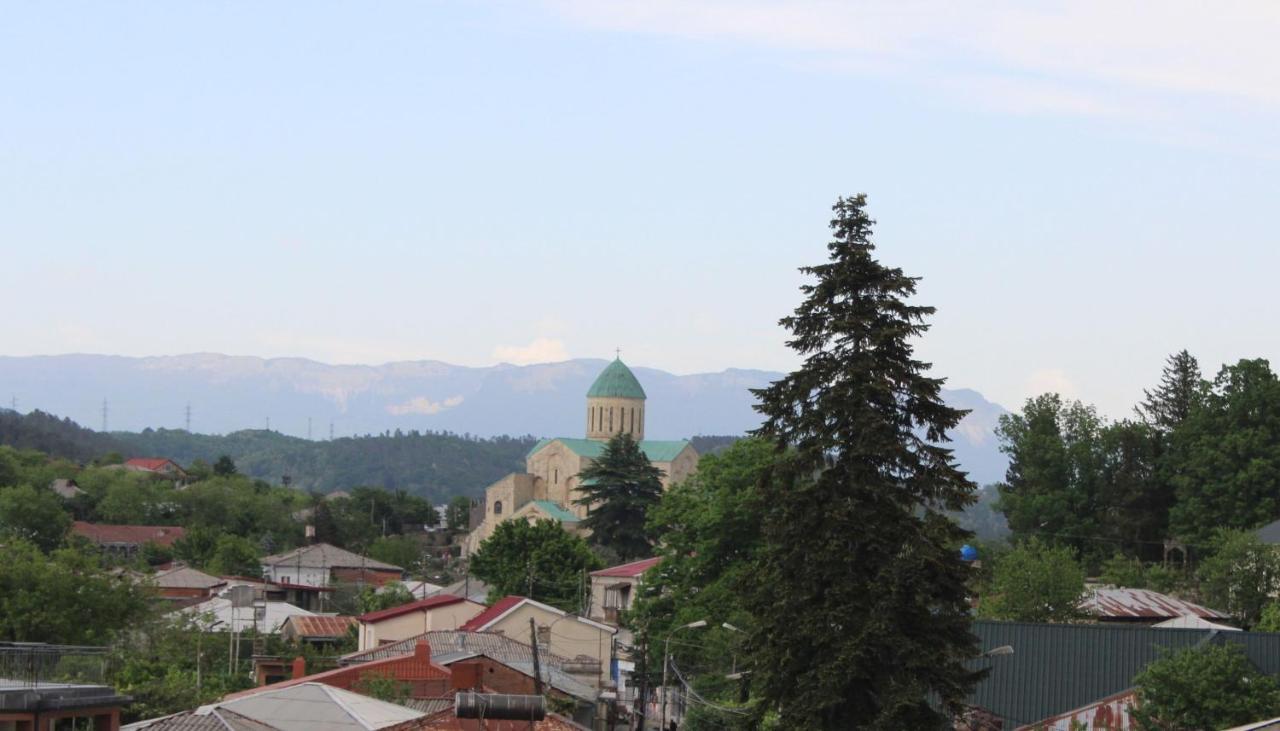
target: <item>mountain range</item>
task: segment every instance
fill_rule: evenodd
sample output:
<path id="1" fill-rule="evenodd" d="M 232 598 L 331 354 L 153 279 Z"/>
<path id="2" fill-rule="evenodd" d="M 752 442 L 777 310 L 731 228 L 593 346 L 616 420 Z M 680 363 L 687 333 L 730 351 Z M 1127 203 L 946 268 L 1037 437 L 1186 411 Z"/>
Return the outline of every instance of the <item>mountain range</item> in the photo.
<path id="1" fill-rule="evenodd" d="M 0 357 L 0 400 L 8 396 L 21 412 L 37 408 L 96 428 L 104 425 L 111 432 L 138 432 L 151 428 L 187 428 L 188 406 L 191 431 L 214 434 L 263 429 L 316 440 L 355 435 L 418 431 L 450 432 L 485 437 L 504 435 L 579 436 L 584 430 L 584 394 L 607 360 L 577 359 L 548 364 L 469 367 L 434 361 L 397 362 L 378 366 L 326 364 L 300 358 L 270 358 L 201 354 L 152 357 L 85 355 Z M 729 369 L 715 373 L 678 375 L 657 369 L 632 366 L 647 395 L 646 436 L 657 439 L 743 434 L 759 424 L 750 389 L 765 387 L 783 374 L 764 370 Z M 944 399 L 952 406 L 970 411 L 952 436 L 957 459 L 975 481 L 984 484 L 1002 479 L 1006 463 L 993 432 L 1003 408 L 970 389 L 943 389 Z"/>

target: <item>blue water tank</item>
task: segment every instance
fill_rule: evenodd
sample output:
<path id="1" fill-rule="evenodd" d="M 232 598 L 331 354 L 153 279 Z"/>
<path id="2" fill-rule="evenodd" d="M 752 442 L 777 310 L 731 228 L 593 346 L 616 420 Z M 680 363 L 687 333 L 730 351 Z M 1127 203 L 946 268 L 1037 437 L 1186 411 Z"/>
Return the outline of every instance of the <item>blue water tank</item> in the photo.
<path id="1" fill-rule="evenodd" d="M 962 561 L 971 562 L 978 559 L 978 552 L 976 548 L 968 544 L 964 544 L 960 550 Z"/>

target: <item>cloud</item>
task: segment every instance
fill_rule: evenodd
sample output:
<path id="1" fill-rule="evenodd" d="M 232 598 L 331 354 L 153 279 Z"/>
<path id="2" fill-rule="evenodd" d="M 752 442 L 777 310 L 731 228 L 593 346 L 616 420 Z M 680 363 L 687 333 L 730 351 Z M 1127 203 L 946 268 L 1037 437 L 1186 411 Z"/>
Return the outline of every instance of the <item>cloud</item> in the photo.
<path id="1" fill-rule="evenodd" d="M 1054 368 L 1036 370 L 1028 378 L 1025 385 L 1025 391 L 1028 396 L 1034 396 L 1046 393 L 1056 393 L 1064 397 L 1073 399 L 1078 398 L 1078 391 L 1075 385 L 1067 376 L 1063 370 Z"/>
<path id="2" fill-rule="evenodd" d="M 415 414 L 424 415 L 432 415 L 457 406 L 464 401 L 464 396 L 458 395 L 447 398 L 441 402 L 434 402 L 425 397 L 414 397 L 402 403 L 387 405 L 386 412 L 397 416 Z"/>
<path id="3" fill-rule="evenodd" d="M 500 362 L 506 362 L 518 365 L 564 361 L 570 359 L 564 343 L 561 339 L 540 337 L 523 346 L 505 345 L 496 347 L 493 352 L 493 357 Z"/>
<path id="4" fill-rule="evenodd" d="M 1080 0 L 1070 3 L 993 0 L 946 4 L 908 0 L 873 0 L 855 3 L 826 0 L 645 0 L 548 0 L 548 6 L 570 22 L 591 29 L 680 37 L 697 41 L 745 45 L 790 53 L 793 61 L 866 75 L 889 76 L 951 92 L 958 88 L 967 100 L 1008 110 L 1088 116 L 1136 116 L 1153 122 L 1211 100 L 1213 113 L 1238 104 L 1237 112 L 1280 109 L 1280 3 L 1257 0 L 1206 4 L 1197 0 L 1169 0 L 1156 6 L 1135 0 Z"/>

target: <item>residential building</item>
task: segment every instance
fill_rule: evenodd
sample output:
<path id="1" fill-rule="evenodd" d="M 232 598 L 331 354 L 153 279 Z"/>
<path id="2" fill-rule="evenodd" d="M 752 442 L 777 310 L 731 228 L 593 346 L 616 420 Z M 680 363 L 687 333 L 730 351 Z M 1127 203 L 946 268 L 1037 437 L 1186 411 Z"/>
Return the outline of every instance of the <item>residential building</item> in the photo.
<path id="1" fill-rule="evenodd" d="M 1089 731 L 1129 727 L 1126 706 L 1138 672 L 1168 652 L 1206 644 L 1238 643 L 1255 667 L 1270 675 L 1280 674 L 1280 633 L 1223 632 L 1216 630 L 1156 628 L 1119 623 L 1051 624 L 985 621 L 976 621 L 972 627 L 984 656 L 970 662 L 972 667 L 989 671 L 969 696 L 968 703 L 1000 720 L 1002 729 L 1042 729 L 1046 731 L 1072 731 L 1072 718 Z M 1010 648 L 1012 652 L 986 654 L 997 648 Z"/>
<path id="2" fill-rule="evenodd" d="M 176 565 L 166 570 L 158 571 L 151 579 L 159 594 L 168 599 L 180 600 L 212 597 L 222 588 L 228 584 L 226 579 L 208 574 L 184 565 Z"/>
<path id="3" fill-rule="evenodd" d="M 131 557 L 137 554 L 145 544 L 152 543 L 162 547 L 169 548 L 186 533 L 181 526 L 112 525 L 75 521 L 71 528 L 71 533 L 82 537 L 109 553 L 126 557 Z"/>
<path id="4" fill-rule="evenodd" d="M 290 615 L 281 626 L 280 634 L 283 640 L 298 643 L 304 642 L 314 645 L 332 645 L 342 642 L 358 624 L 356 617 L 335 615 Z"/>
<path id="5" fill-rule="evenodd" d="M 410 731 L 428 728 L 426 714 L 400 705 L 382 701 L 320 682 L 307 682 L 266 687 L 228 697 L 219 702 L 188 711 L 123 726 L 124 731 Z"/>
<path id="6" fill-rule="evenodd" d="M 361 583 L 379 586 L 392 581 L 399 581 L 405 572 L 403 568 L 382 562 L 324 543 L 318 543 L 298 548 L 288 552 L 263 558 L 263 577 L 270 581 L 319 587 L 325 587 L 335 583 Z"/>
<path id="7" fill-rule="evenodd" d="M 288 618 L 295 616 L 314 616 L 311 612 L 283 601 L 260 600 L 241 603 L 228 596 L 217 596 L 201 602 L 183 607 L 177 611 L 183 615 L 193 618 L 208 631 L 226 631 L 239 632 L 252 631 L 262 634 L 278 634 Z"/>
<path id="8" fill-rule="evenodd" d="M 184 469 L 174 461 L 166 458 L 132 458 L 123 463 L 124 468 L 133 471 L 154 473 L 176 481 L 185 482 L 188 476 Z"/>
<path id="9" fill-rule="evenodd" d="M 614 626 L 619 626 L 621 614 L 631 608 L 636 597 L 645 572 L 662 562 L 660 558 L 648 558 L 596 571 L 590 574 L 591 601 L 588 616 L 593 619 Z"/>
<path id="10" fill-rule="evenodd" d="M 84 494 L 85 493 L 74 479 L 59 478 L 54 480 L 49 484 L 49 489 L 67 501 Z"/>
<path id="11" fill-rule="evenodd" d="M 1212 621 L 1230 619 L 1229 615 L 1200 605 L 1147 589 L 1102 587 L 1089 590 L 1079 606 L 1083 611 L 1101 622 L 1115 622 L 1149 624 L 1190 616 Z"/>
<path id="12" fill-rule="evenodd" d="M 535 641 L 529 638 L 533 634 L 539 647 L 568 659 L 569 663 L 566 672 L 591 678 L 595 687 L 604 687 L 609 681 L 609 664 L 614 655 L 613 639 L 618 629 L 597 621 L 565 612 L 559 609 L 525 597 L 509 596 L 502 599 L 460 627 L 463 631 L 499 633 L 523 641 Z"/>
<path id="13" fill-rule="evenodd" d="M 601 455 L 608 440 L 620 432 L 632 436 L 652 463 L 661 470 L 664 488 L 685 479 L 696 470 L 699 456 L 688 441 L 657 441 L 644 439 L 646 395 L 635 375 L 620 359 L 616 359 L 601 372 L 587 393 L 585 420 L 586 438 L 556 438 L 539 441 L 526 456 L 525 472 L 510 474 L 487 488 L 483 514 L 463 544 L 464 553 L 471 554 L 491 535 L 499 523 L 514 519 L 528 520 L 549 519 L 559 522 L 567 531 L 580 532 L 578 524 L 587 514 L 586 506 L 575 503 L 581 496 L 578 474 Z"/>
<path id="14" fill-rule="evenodd" d="M 0 642 L 0 729 L 7 731 L 52 731 L 70 728 L 98 731 L 119 731 L 121 710 L 132 700 L 101 682 L 101 669 L 104 665 L 105 648 L 67 647 L 37 643 L 18 643 Z M 75 667 L 74 678 L 63 678 L 56 672 L 64 665 Z"/>
<path id="15" fill-rule="evenodd" d="M 431 630 L 452 630 L 457 629 L 474 617 L 486 610 L 485 605 L 457 596 L 446 594 L 437 595 L 398 606 L 365 614 L 359 617 L 359 649 L 364 650 L 420 635 Z"/>

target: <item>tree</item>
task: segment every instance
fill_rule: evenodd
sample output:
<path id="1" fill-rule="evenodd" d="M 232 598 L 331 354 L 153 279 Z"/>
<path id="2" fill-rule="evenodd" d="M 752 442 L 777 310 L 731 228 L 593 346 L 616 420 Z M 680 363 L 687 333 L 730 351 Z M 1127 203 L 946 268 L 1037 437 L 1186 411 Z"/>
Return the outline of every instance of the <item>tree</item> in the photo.
<path id="1" fill-rule="evenodd" d="M 1223 611 L 1250 627 L 1261 618 L 1264 609 L 1280 591 L 1280 553 L 1272 546 L 1262 544 L 1251 531 L 1221 529 L 1215 536 L 1212 555 L 1202 561 L 1197 572 L 1205 601 L 1213 608 Z"/>
<path id="2" fill-rule="evenodd" d="M 1145 423 L 1162 432 L 1168 433 L 1185 421 L 1199 398 L 1203 388 L 1203 381 L 1198 361 L 1185 349 L 1168 357 L 1162 375 L 1160 384 L 1153 390 L 1144 390 L 1144 401 L 1134 409 Z"/>
<path id="3" fill-rule="evenodd" d="M 246 538 L 234 535 L 223 535 L 218 538 L 213 551 L 205 567 L 210 572 L 217 575 L 257 577 L 261 575 L 260 555 L 256 545 Z"/>
<path id="4" fill-rule="evenodd" d="M 38 490 L 30 486 L 0 489 L 0 533 L 30 541 L 47 553 L 61 544 L 71 524 L 71 518 L 63 508 L 61 499 L 55 494 L 47 490 Z"/>
<path id="5" fill-rule="evenodd" d="M 471 503 L 471 499 L 464 495 L 453 497 L 448 504 L 446 515 L 447 528 L 453 532 L 463 532 L 469 529 Z"/>
<path id="6" fill-rule="evenodd" d="M 1063 622 L 1081 617 L 1079 604 L 1084 594 L 1084 572 L 1075 559 L 1070 548 L 1063 546 L 1054 546 L 1033 538 L 1000 557 L 994 568 L 989 595 L 982 597 L 979 612 L 981 616 L 994 619 L 1030 622 Z"/>
<path id="7" fill-rule="evenodd" d="M 579 523 L 581 527 L 591 531 L 591 543 L 614 551 L 622 561 L 646 557 L 652 553 L 652 544 L 645 520 L 648 512 L 662 497 L 662 471 L 651 463 L 636 441 L 627 433 L 618 433 L 607 442 L 601 455 L 578 474 L 580 497 L 573 502 L 590 508 L 588 516 Z"/>
<path id="8" fill-rule="evenodd" d="M 482 543 L 471 559 L 471 573 L 490 585 L 490 599 L 495 600 L 506 595 L 522 595 L 570 611 L 582 611 L 586 573 L 601 567 L 601 563 L 583 539 L 567 532 L 555 521 L 544 519 L 533 523 L 522 520 L 509 520 L 499 523 L 491 536 Z"/>
<path id="9" fill-rule="evenodd" d="M 363 588 L 359 596 L 358 601 L 361 612 L 368 613 L 403 605 L 414 601 L 415 597 L 401 582 L 391 582 L 381 587 L 367 586 Z"/>
<path id="10" fill-rule="evenodd" d="M 958 548 L 969 535 L 944 515 L 972 503 L 974 489 L 943 444 L 965 413 L 948 407 L 939 396 L 942 380 L 926 376 L 927 365 L 914 358 L 911 340 L 925 333 L 932 308 L 910 304 L 918 281 L 875 260 L 865 196 L 837 200 L 828 263 L 801 269 L 816 280 L 803 286 L 804 302 L 780 323 L 792 334 L 788 345 L 804 359 L 800 368 L 756 393 L 765 421 L 756 434 L 788 453 L 762 482 L 759 505 L 766 506 L 761 553 L 743 591 L 743 604 L 758 623 L 750 638 L 753 672 L 765 706 L 776 707 L 781 727 L 816 729 L 850 728 L 893 729 L 933 727 L 958 712 L 979 675 L 964 664 L 978 654 L 967 602 L 969 569 L 960 560 Z"/>
<path id="11" fill-rule="evenodd" d="M 1138 702 L 1130 714 L 1140 731 L 1195 731 L 1231 727 L 1280 715 L 1280 688 L 1276 680 L 1255 668 L 1240 645 L 1228 641 L 1223 644 L 1212 644 L 1183 649 L 1149 664 L 1135 678 Z"/>
<path id="12" fill-rule="evenodd" d="M 368 554 L 370 558 L 403 568 L 411 572 L 416 572 L 422 564 L 424 553 L 423 543 L 414 537 L 402 535 L 393 535 L 376 539 L 369 547 Z"/>
<path id="13" fill-rule="evenodd" d="M 1217 528 L 1252 529 L 1280 517 L 1280 495 L 1274 487 L 1280 480 L 1280 381 L 1266 360 L 1242 360 L 1223 369 L 1183 423 L 1172 434 L 1170 442 L 1171 477 L 1178 500 L 1169 514 L 1172 532 L 1187 543 L 1203 544 L 1211 541 Z"/>
<path id="14" fill-rule="evenodd" d="M 215 528 L 197 525 L 186 529 L 181 537 L 175 540 L 173 544 L 173 553 L 176 558 L 197 567 L 205 567 L 212 558 L 217 547 L 221 531 Z"/>
<path id="15" fill-rule="evenodd" d="M 212 470 L 214 475 L 226 477 L 237 473 L 237 467 L 234 461 L 229 455 L 224 454 L 218 457 L 213 466 Z"/>

